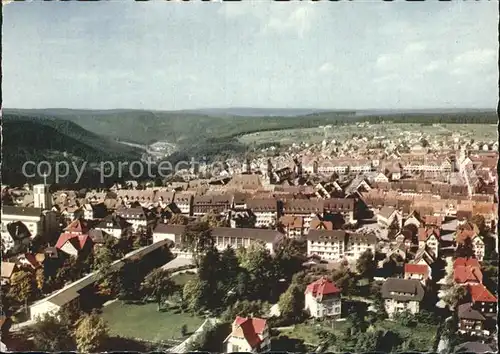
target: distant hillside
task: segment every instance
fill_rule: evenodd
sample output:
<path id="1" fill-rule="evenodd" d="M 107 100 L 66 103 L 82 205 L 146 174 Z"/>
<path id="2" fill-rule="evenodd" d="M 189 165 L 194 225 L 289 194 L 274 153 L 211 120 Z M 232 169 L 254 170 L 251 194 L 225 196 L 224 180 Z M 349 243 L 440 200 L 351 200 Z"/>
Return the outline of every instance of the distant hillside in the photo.
<path id="1" fill-rule="evenodd" d="M 3 182 L 8 183 L 19 182 L 19 179 L 23 179 L 21 168 L 26 161 L 47 161 L 52 162 L 65 160 L 70 161 L 87 161 L 88 163 L 106 161 L 140 160 L 141 154 L 139 150 L 119 143 L 86 130 L 74 123 L 65 120 L 23 116 L 13 116 L 8 113 L 4 113 L 2 119 L 3 157 L 2 170 Z"/>
<path id="2" fill-rule="evenodd" d="M 305 109 L 283 108 L 260 108 L 238 107 L 233 107 L 231 108 L 211 108 L 192 110 L 186 110 L 187 113 L 195 113 L 213 116 L 261 117 L 291 117 L 304 116 L 317 113 L 325 113 L 327 112 L 344 115 L 352 115 L 356 112 L 343 110 L 336 111 L 323 109 Z"/>

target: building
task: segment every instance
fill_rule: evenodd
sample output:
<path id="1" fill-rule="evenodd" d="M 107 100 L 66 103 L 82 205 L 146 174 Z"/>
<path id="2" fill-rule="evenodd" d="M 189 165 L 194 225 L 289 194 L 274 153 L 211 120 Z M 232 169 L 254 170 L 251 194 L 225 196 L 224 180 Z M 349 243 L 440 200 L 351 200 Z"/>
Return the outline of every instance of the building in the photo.
<path id="1" fill-rule="evenodd" d="M 282 207 L 282 213 L 287 216 L 302 217 L 304 226 L 304 234 L 307 234 L 309 230 L 311 220 L 317 216 L 323 217 L 324 209 L 324 205 L 322 200 L 298 199 L 288 199 L 283 202 Z"/>
<path id="2" fill-rule="evenodd" d="M 132 229 L 132 224 L 126 221 L 124 218 L 117 215 L 108 215 L 97 224 L 94 229 L 103 231 L 112 236 L 118 239 L 120 239 L 124 232 L 128 229 Z"/>
<path id="3" fill-rule="evenodd" d="M 352 198 L 330 198 L 323 201 L 323 214 L 325 217 L 330 216 L 339 215 L 343 217 L 345 223 L 350 224 L 354 224 L 358 221 L 355 218 L 355 200 Z"/>
<path id="4" fill-rule="evenodd" d="M 477 259 L 469 258 L 458 258 L 454 261 L 453 268 L 453 278 L 455 283 L 459 285 L 475 285 L 482 284 L 483 279 L 483 275 L 481 271 L 481 268 Z"/>
<path id="5" fill-rule="evenodd" d="M 424 296 L 424 289 L 419 280 L 413 279 L 388 278 L 383 284 L 381 290 L 386 312 L 390 318 L 394 316 L 394 314 L 406 311 L 406 310 L 413 314 L 420 312 L 420 303 Z"/>
<path id="6" fill-rule="evenodd" d="M 189 192 L 176 192 L 174 196 L 173 202 L 179 210 L 180 210 L 181 214 L 189 216 L 192 215 L 193 198 L 193 194 Z"/>
<path id="7" fill-rule="evenodd" d="M 202 216 L 209 213 L 218 214 L 223 214 L 227 212 L 232 209 L 232 203 L 233 196 L 228 194 L 216 194 L 212 195 L 194 196 L 193 203 L 192 211 L 194 216 Z"/>
<path id="8" fill-rule="evenodd" d="M 472 307 L 478 311 L 485 316 L 496 319 L 497 308 L 498 302 L 497 297 L 492 294 L 485 286 L 481 284 L 467 286 L 472 302 Z"/>
<path id="9" fill-rule="evenodd" d="M 374 256 L 376 251 L 377 238 L 375 234 L 370 234 L 346 233 L 345 244 L 345 252 L 344 254 L 347 260 L 356 260 L 364 253 L 369 250 Z"/>
<path id="10" fill-rule="evenodd" d="M 4 237 L 11 238 L 7 234 L 8 232 L 7 225 L 14 222 L 21 222 L 25 225 L 29 232 L 31 239 L 43 233 L 44 219 L 41 208 L 28 207 L 24 207 L 20 208 L 11 206 L 2 206 L 1 225 L 2 223 L 2 240 Z"/>
<path id="11" fill-rule="evenodd" d="M 481 313 L 473 308 L 471 303 L 466 303 L 458 306 L 458 312 L 457 310 L 459 324 L 458 325 L 458 333 L 465 334 L 475 336 L 484 336 L 489 335 L 489 331 L 485 329 L 485 325 L 486 319 Z"/>
<path id="12" fill-rule="evenodd" d="M 153 243 L 163 240 L 167 239 L 171 241 L 175 246 L 175 248 L 180 248 L 182 243 L 181 239 L 185 229 L 185 225 L 175 225 L 169 224 L 159 223 L 155 228 L 152 233 Z"/>
<path id="13" fill-rule="evenodd" d="M 270 331 L 266 320 L 258 318 L 250 318 L 237 316 L 232 325 L 232 332 L 224 341 L 225 353 L 238 352 L 245 352 L 256 353 L 270 350 Z"/>
<path id="14" fill-rule="evenodd" d="M 11 279 L 17 268 L 17 267 L 16 263 L 3 261 L 1 263 L 1 285 L 5 285 L 9 283 Z"/>
<path id="15" fill-rule="evenodd" d="M 289 215 L 285 215 L 280 218 L 279 222 L 280 226 L 287 237 L 295 238 L 299 238 L 303 236 L 304 226 L 304 221 L 303 217 Z"/>
<path id="16" fill-rule="evenodd" d="M 263 198 L 259 199 L 248 199 L 246 203 L 247 208 L 251 210 L 255 215 L 255 224 L 256 228 L 271 227 L 276 224 L 278 215 L 278 203 L 276 199 L 272 198 Z"/>
<path id="17" fill-rule="evenodd" d="M 428 265 L 408 263 L 404 265 L 404 279 L 414 279 L 418 280 L 425 286 L 427 283 L 431 278 L 431 269 Z"/>
<path id="18" fill-rule="evenodd" d="M 65 253 L 74 257 L 78 257 L 80 253 L 91 251 L 93 244 L 92 240 L 88 234 L 78 234 L 65 232 L 61 234 L 55 246 L 59 250 Z"/>
<path id="19" fill-rule="evenodd" d="M 456 233 L 455 239 L 457 247 L 466 243 L 468 238 L 470 239 L 474 253 L 475 257 L 480 261 L 482 261 L 484 257 L 485 249 L 485 245 L 483 240 L 481 236 L 479 236 L 476 229 L 468 230 L 470 229 L 460 228 Z"/>
<path id="20" fill-rule="evenodd" d="M 418 233 L 418 244 L 419 248 L 426 248 L 430 250 L 433 254 L 434 258 L 436 258 L 439 256 L 440 242 L 440 230 L 436 228 L 427 228 L 419 228 Z"/>
<path id="21" fill-rule="evenodd" d="M 47 209 L 51 209 L 52 207 L 52 197 L 49 191 L 49 186 L 44 184 L 38 184 L 33 186 L 34 207 L 46 210 Z"/>
<path id="22" fill-rule="evenodd" d="M 147 227 L 147 218 L 144 209 L 141 207 L 136 207 L 134 208 L 121 208 L 116 211 L 116 215 L 124 219 L 132 225 L 132 230 L 137 231 L 141 227 Z"/>
<path id="23" fill-rule="evenodd" d="M 329 261 L 337 262 L 343 260 L 344 258 L 346 238 L 346 232 L 342 230 L 331 230 L 311 229 L 307 236 L 307 257 L 316 256 Z"/>
<path id="24" fill-rule="evenodd" d="M 237 249 L 241 247 L 245 248 L 249 246 L 253 243 L 260 242 L 264 244 L 271 254 L 274 254 L 276 246 L 282 239 L 284 235 L 276 230 L 264 229 L 241 228 L 219 227 L 212 230 L 212 235 L 214 238 L 215 244 L 218 250 L 222 251 L 228 247 L 228 246 Z"/>
<path id="25" fill-rule="evenodd" d="M 309 312 L 311 316 L 315 318 L 332 317 L 341 317 L 341 290 L 335 284 L 323 277 L 308 285 L 305 291 L 305 310 Z"/>
<path id="26" fill-rule="evenodd" d="M 395 224 L 398 228 L 402 228 L 402 213 L 394 207 L 388 206 L 384 206 L 377 215 L 377 222 L 380 227 L 385 228 L 389 228 Z"/>

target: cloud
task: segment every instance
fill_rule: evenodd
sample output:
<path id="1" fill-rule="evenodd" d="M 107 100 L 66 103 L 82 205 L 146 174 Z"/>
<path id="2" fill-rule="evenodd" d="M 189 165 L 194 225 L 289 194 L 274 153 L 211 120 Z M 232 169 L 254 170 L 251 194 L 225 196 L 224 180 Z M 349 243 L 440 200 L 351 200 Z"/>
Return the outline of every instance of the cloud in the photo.
<path id="1" fill-rule="evenodd" d="M 267 34 L 272 32 L 281 34 L 296 33 L 299 38 L 303 38 L 311 29 L 316 14 L 314 8 L 309 5 L 303 5 L 293 10 L 292 12 L 284 16 L 280 16 L 276 13 L 267 20 L 262 29 L 262 33 Z"/>

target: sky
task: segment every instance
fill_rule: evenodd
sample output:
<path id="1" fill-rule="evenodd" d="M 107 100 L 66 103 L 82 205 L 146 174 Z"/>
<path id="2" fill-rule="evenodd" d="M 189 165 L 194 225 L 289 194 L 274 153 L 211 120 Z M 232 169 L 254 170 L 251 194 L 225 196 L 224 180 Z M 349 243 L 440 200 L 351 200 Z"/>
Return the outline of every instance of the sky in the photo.
<path id="1" fill-rule="evenodd" d="M 498 1 L 462 2 L 425 1 L 421 3 L 368 1 L 354 2 L 297 2 L 279 3 L 263 0 L 236 3 L 182 2 L 136 2 L 124 0 L 88 2 L 13 2 L 3 8 L 3 108 L 64 108 L 109 109 L 122 108 L 168 110 L 237 107 L 273 108 L 371 109 L 496 108 L 498 99 Z"/>

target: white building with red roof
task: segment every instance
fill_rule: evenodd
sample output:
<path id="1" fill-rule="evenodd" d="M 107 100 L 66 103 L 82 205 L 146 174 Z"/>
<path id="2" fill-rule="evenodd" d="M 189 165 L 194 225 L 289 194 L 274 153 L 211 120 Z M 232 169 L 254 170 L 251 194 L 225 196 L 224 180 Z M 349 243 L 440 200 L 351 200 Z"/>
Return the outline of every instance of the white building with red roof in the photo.
<path id="1" fill-rule="evenodd" d="M 81 234 L 65 232 L 60 235 L 55 247 L 65 253 L 78 258 L 79 253 L 90 250 L 92 247 L 92 240 L 88 234 Z"/>
<path id="2" fill-rule="evenodd" d="M 492 316 L 496 317 L 498 300 L 496 296 L 491 293 L 483 284 L 478 284 L 476 285 L 470 285 L 468 288 L 469 292 L 472 302 L 472 307 L 478 311 L 482 314 L 489 317 Z"/>
<path id="3" fill-rule="evenodd" d="M 225 352 L 229 353 L 232 352 L 247 352 L 256 353 L 270 350 L 270 332 L 266 320 L 259 318 L 250 318 L 237 316 L 232 325 L 232 333 L 225 339 L 224 344 Z"/>
<path id="4" fill-rule="evenodd" d="M 423 285 L 426 285 L 429 279 L 431 279 L 431 269 L 428 265 L 424 264 L 416 264 L 408 263 L 404 265 L 404 279 L 416 279 L 420 281 Z"/>
<path id="5" fill-rule="evenodd" d="M 305 291 L 305 310 L 309 312 L 311 316 L 315 318 L 332 317 L 340 317 L 341 313 L 341 290 L 334 283 L 323 277 L 308 285 Z"/>

